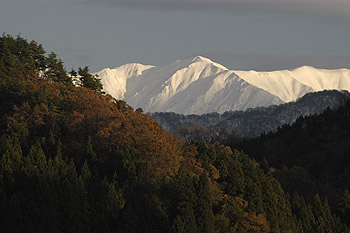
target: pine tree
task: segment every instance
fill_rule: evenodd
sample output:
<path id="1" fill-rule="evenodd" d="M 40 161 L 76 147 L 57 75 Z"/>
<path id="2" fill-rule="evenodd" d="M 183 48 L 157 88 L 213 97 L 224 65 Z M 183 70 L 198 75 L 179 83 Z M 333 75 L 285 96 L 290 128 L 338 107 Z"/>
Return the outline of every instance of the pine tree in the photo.
<path id="1" fill-rule="evenodd" d="M 23 159 L 22 152 L 19 140 L 17 137 L 11 137 L 4 135 L 0 138 L 0 174 L 10 176 L 7 178 L 12 177 L 12 173 L 17 173 L 21 168 L 23 165 Z"/>
<path id="2" fill-rule="evenodd" d="M 81 173 L 80 171 L 82 181 L 85 187 L 87 187 L 89 181 L 91 177 L 91 173 L 90 169 L 86 160 L 85 160 L 81 169 Z"/>
<path id="3" fill-rule="evenodd" d="M 113 179 L 113 182 L 109 184 L 108 183 L 107 200 L 107 209 L 109 212 L 113 220 L 111 221 L 116 221 L 119 216 L 119 214 L 120 210 L 124 207 L 125 203 L 125 199 L 123 197 L 121 189 L 118 188 L 117 176 L 115 172 Z"/>
<path id="4" fill-rule="evenodd" d="M 301 196 L 296 192 L 295 192 L 293 197 L 292 204 L 292 211 L 294 215 L 298 218 L 300 223 L 301 223 L 302 227 L 305 232 L 311 232 L 316 224 L 314 215 L 313 214 L 310 205 L 307 205 L 303 197 Z"/>
<path id="5" fill-rule="evenodd" d="M 65 84 L 66 85 L 71 86 L 72 84 L 72 78 L 69 76 L 67 74 L 64 68 L 62 60 L 58 59 L 56 54 L 52 52 L 51 52 L 48 57 L 47 60 L 47 68 L 45 71 L 45 78 L 49 81 L 60 82 Z"/>
<path id="6" fill-rule="evenodd" d="M 180 168 L 179 172 L 176 178 L 174 185 L 175 186 L 173 191 L 176 195 L 175 199 L 175 208 L 174 213 L 182 220 L 184 227 L 184 232 L 191 232 L 195 233 L 199 231 L 196 222 L 195 213 L 195 209 L 197 201 L 197 196 L 195 192 L 195 188 L 194 186 L 193 179 L 190 175 L 186 173 L 183 168 Z"/>
<path id="7" fill-rule="evenodd" d="M 99 160 L 98 159 L 98 158 L 93 148 L 92 138 L 89 134 L 88 138 L 86 150 L 86 155 L 88 160 L 95 161 Z"/>
<path id="8" fill-rule="evenodd" d="M 34 61 L 35 73 L 44 72 L 46 68 L 46 61 L 45 54 L 46 52 L 41 44 L 39 44 L 35 41 L 31 41 L 29 45 L 32 52 L 32 57 Z"/>
<path id="9" fill-rule="evenodd" d="M 79 67 L 78 73 L 80 77 L 81 86 L 92 90 L 97 94 L 101 94 L 104 92 L 102 91 L 103 87 L 102 84 L 100 80 L 96 75 L 93 75 L 89 73 L 89 67 L 87 66 L 83 67 L 85 68 L 81 68 Z"/>
<path id="10" fill-rule="evenodd" d="M 186 233 L 185 230 L 185 226 L 183 221 L 179 215 L 175 217 L 175 219 L 171 228 L 172 232 L 173 233 Z"/>
<path id="11" fill-rule="evenodd" d="M 43 174 L 47 167 L 47 163 L 46 156 L 43 150 L 42 149 L 40 141 L 38 140 L 30 149 L 29 153 L 25 159 L 25 168 L 28 174 L 34 173 L 34 174 L 42 176 L 41 175 Z"/>
<path id="12" fill-rule="evenodd" d="M 348 223 L 350 226 L 350 193 L 348 189 L 345 189 L 345 190 L 341 199 L 338 205 L 338 210 L 342 219 L 342 220 L 344 223 Z"/>
<path id="13" fill-rule="evenodd" d="M 198 231 L 201 232 L 205 233 L 206 232 L 211 233 L 209 232 L 214 232 L 214 216 L 212 211 L 212 207 L 211 196 L 209 190 L 209 185 L 208 178 L 205 172 L 203 172 L 199 178 L 198 186 L 197 191 L 197 196 L 198 198 L 196 210 L 196 220 L 198 228 Z"/>

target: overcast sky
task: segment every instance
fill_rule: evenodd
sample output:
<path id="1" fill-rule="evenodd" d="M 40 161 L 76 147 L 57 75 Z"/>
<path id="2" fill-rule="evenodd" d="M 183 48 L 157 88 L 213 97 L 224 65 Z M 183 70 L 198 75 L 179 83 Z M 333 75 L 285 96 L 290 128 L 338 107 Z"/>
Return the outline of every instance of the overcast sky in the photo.
<path id="1" fill-rule="evenodd" d="M 203 55 L 232 69 L 251 69 L 260 70 L 291 69 L 305 64 L 321 68 L 350 68 L 350 0 L 0 0 L 0 31 L 14 35 L 20 34 L 30 40 L 35 40 L 42 44 L 47 51 L 54 51 L 64 62 L 67 70 L 81 66 L 89 65 L 92 71 L 97 71 L 107 67 L 113 68 L 129 62 L 139 62 L 144 64 L 161 65 L 180 59 L 198 55 Z"/>

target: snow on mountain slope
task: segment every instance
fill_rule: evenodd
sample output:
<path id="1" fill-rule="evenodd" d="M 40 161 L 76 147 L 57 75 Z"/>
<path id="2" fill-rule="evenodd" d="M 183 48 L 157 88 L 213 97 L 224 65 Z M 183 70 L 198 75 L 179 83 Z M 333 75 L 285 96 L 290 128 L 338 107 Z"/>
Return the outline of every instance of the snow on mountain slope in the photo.
<path id="1" fill-rule="evenodd" d="M 144 66 L 137 64 L 127 65 L 111 70 L 106 69 L 97 73 L 103 83 L 105 92 L 117 98 L 124 98 L 128 104 L 135 108 L 142 107 L 145 112 L 153 112 L 162 111 L 167 112 L 171 111 L 184 114 L 200 114 L 210 112 L 222 112 L 230 110 L 240 110 L 260 106 L 268 106 L 274 104 L 278 104 L 283 102 L 277 97 L 244 81 L 233 72 L 221 65 L 201 56 L 177 61 L 164 66 L 155 67 L 149 66 Z"/>
<path id="2" fill-rule="evenodd" d="M 241 110 L 262 106 L 268 106 L 296 100 L 307 93 L 327 89 L 350 90 L 350 69 L 324 70 L 306 66 L 291 70 L 283 70 L 268 72 L 244 71 L 233 71 L 204 57 L 199 56 L 181 60 L 162 66 L 148 66 L 135 63 L 123 65 L 114 69 L 105 69 L 97 73 L 104 87 L 104 91 L 118 99 L 123 99 L 134 108 L 142 107 L 145 112 L 173 112 L 183 114 L 200 114 L 212 112 L 222 113 L 226 111 Z"/>
<path id="3" fill-rule="evenodd" d="M 335 70 L 318 69 L 308 66 L 303 66 L 292 71 L 294 78 L 300 82 L 313 88 L 314 91 L 319 91 L 327 89 L 350 90 L 350 69 L 333 69 Z"/>
<path id="4" fill-rule="evenodd" d="M 276 96 L 277 96 L 285 102 L 293 101 L 307 93 L 314 91 L 311 87 L 300 82 L 294 78 L 290 71 L 286 70 L 280 71 L 265 72 L 247 71 L 235 71 L 239 76 L 248 82 Z"/>
<path id="5" fill-rule="evenodd" d="M 340 69 L 332 70 L 318 69 L 308 66 L 304 66 L 290 71 L 288 70 L 283 70 L 268 72 L 244 71 L 235 71 L 239 76 L 248 82 L 277 96 L 286 102 L 294 101 L 298 98 L 309 92 L 312 92 L 324 90 L 350 90 L 350 69 Z"/>
<path id="6" fill-rule="evenodd" d="M 124 99 L 124 95 L 126 91 L 126 80 L 131 77 L 137 76 L 142 74 L 143 71 L 153 67 L 135 63 L 131 63 L 129 64 L 123 65 L 114 69 L 111 69 L 107 68 L 97 73 L 98 77 L 101 78 L 101 82 L 103 85 L 104 91 L 112 96 L 117 99 Z"/>
<path id="7" fill-rule="evenodd" d="M 270 106 L 272 103 L 277 104 L 281 103 L 282 101 L 265 91 L 251 85 L 237 76 L 234 72 L 230 71 L 226 72 L 225 71 L 206 77 L 200 78 L 192 82 L 184 89 L 176 93 L 170 98 L 168 98 L 166 103 L 163 102 L 164 96 L 160 95 L 156 96 L 149 104 L 146 104 L 145 109 L 152 109 L 157 108 L 157 111 L 164 112 L 182 112 L 186 114 L 190 114 L 214 112 L 222 113 L 226 111 L 241 109 L 245 109 L 258 106 Z M 171 91 L 172 87 L 165 89 Z M 153 103 L 154 102 L 159 105 L 154 106 Z M 161 106 L 157 103 L 162 102 Z"/>
<path id="8" fill-rule="evenodd" d="M 201 57 L 196 57 L 184 60 L 179 60 L 165 66 L 152 68 L 144 72 L 142 76 L 134 77 L 127 80 L 127 90 L 125 95 L 127 103 L 133 106 L 140 106 L 146 111 L 154 112 L 155 111 L 165 111 L 184 112 L 187 114 L 195 113 L 201 111 L 193 106 L 196 102 L 195 98 L 202 95 L 204 89 L 208 88 L 207 82 L 203 80 L 221 73 L 227 71 L 227 69 L 221 65 L 213 62 L 208 59 Z M 212 110 L 204 107 L 203 111 L 210 111 Z M 191 88 L 191 93 L 187 93 L 188 88 Z M 209 100 L 207 102 L 203 102 L 203 104 L 207 104 Z"/>

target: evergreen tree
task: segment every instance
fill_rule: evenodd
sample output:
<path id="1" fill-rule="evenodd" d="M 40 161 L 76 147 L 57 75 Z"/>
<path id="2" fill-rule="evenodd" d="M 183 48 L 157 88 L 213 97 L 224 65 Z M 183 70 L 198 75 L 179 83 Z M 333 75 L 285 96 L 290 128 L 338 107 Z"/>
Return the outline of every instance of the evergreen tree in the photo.
<path id="1" fill-rule="evenodd" d="M 174 221 L 171 229 L 173 233 L 186 233 L 185 228 L 184 222 L 183 221 L 179 215 L 177 215 Z"/>
<path id="2" fill-rule="evenodd" d="M 199 178 L 197 190 L 197 196 L 198 198 L 196 210 L 196 220 L 199 233 L 200 232 L 206 232 L 211 233 L 209 232 L 214 232 L 214 218 L 212 210 L 212 205 L 211 196 L 209 190 L 209 184 L 207 176 L 205 172 L 203 172 Z"/>
<path id="3" fill-rule="evenodd" d="M 350 193 L 348 189 L 345 189 L 345 190 L 341 199 L 338 205 L 338 210 L 342 219 L 344 223 L 348 223 L 350 226 Z"/>
<path id="4" fill-rule="evenodd" d="M 177 219 L 177 221 L 171 225 L 173 229 L 179 228 L 182 229 L 179 225 L 183 225 L 184 232 L 194 232 L 192 233 L 198 232 L 198 228 L 196 223 L 195 210 L 196 205 L 197 201 L 197 196 L 195 192 L 195 189 L 192 177 L 181 168 L 177 176 L 174 185 L 173 195 L 176 195 L 175 200 L 175 211 L 174 209 L 175 216 L 174 220 Z M 181 224 L 180 219 L 182 222 Z"/>
<path id="5" fill-rule="evenodd" d="M 103 89 L 102 83 L 101 83 L 100 79 L 98 79 L 96 75 L 93 75 L 89 73 L 89 67 L 87 66 L 83 67 L 85 68 L 81 68 L 79 67 L 78 73 L 80 77 L 80 81 L 83 88 L 84 87 L 93 90 L 94 92 L 98 94 L 103 93 L 102 89 Z"/>
<path id="6" fill-rule="evenodd" d="M 301 196 L 296 192 L 295 192 L 293 197 L 292 204 L 292 210 L 293 212 L 299 220 L 298 223 L 298 228 L 300 227 L 299 224 L 301 224 L 301 226 L 305 232 L 311 232 L 314 228 L 316 224 L 315 219 L 315 218 L 311 209 L 310 205 L 307 205 L 303 197 Z"/>
<path id="7" fill-rule="evenodd" d="M 56 54 L 52 52 L 51 52 L 48 57 L 47 60 L 47 68 L 45 72 L 45 77 L 50 81 L 61 82 L 65 84 L 66 85 L 72 85 L 72 78 L 69 76 L 67 74 L 64 68 L 63 63 L 60 59 L 58 59 Z"/>
<path id="8" fill-rule="evenodd" d="M 92 138 L 89 134 L 88 138 L 86 150 L 86 155 L 88 160 L 93 161 L 97 161 L 98 159 L 98 158 L 93 148 Z"/>
<path id="9" fill-rule="evenodd" d="M 2 178 L 2 182 L 4 182 L 4 179 L 13 179 L 14 172 L 15 173 L 16 173 L 22 168 L 23 164 L 23 159 L 22 152 L 19 140 L 17 137 L 12 137 L 5 135 L 3 135 L 0 139 L 0 172 L 3 176 Z"/>
<path id="10" fill-rule="evenodd" d="M 47 163 L 46 156 L 43 151 L 41 145 L 40 141 L 37 141 L 30 149 L 29 153 L 25 159 L 25 168 L 28 173 L 29 174 L 33 173 L 37 175 L 42 175 L 45 171 L 47 167 Z"/>

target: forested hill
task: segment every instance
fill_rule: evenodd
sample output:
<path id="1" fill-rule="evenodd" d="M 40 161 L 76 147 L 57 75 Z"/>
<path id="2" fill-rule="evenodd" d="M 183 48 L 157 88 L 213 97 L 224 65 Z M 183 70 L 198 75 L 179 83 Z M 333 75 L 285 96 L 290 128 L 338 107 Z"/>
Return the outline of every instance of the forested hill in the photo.
<path id="1" fill-rule="evenodd" d="M 216 113 L 212 113 L 200 115 L 183 115 L 169 112 L 147 113 L 167 130 L 180 135 L 185 138 L 195 138 L 197 135 L 191 135 L 200 132 L 207 137 L 217 138 L 219 140 L 230 138 L 233 134 L 245 137 L 257 137 L 262 133 L 266 133 L 276 131 L 278 127 L 288 124 L 294 123 L 297 118 L 301 116 L 313 115 L 322 113 L 326 108 L 335 108 L 344 104 L 350 97 L 350 93 L 346 91 L 328 90 L 323 91 L 308 93 L 296 101 L 283 104 L 266 107 L 261 107 L 249 109 L 245 111 L 236 111 L 226 112 L 222 114 Z"/>
<path id="2" fill-rule="evenodd" d="M 306 204 L 303 198 L 297 194 L 289 198 L 266 166 L 253 161 L 247 155 L 216 143 L 211 145 L 201 142 L 190 143 L 176 139 L 140 110 L 135 111 L 124 102 L 102 94 L 99 79 L 88 72 L 88 66 L 68 75 L 61 60 L 53 53 L 47 56 L 41 45 L 21 38 L 4 35 L 0 39 L 0 134 L 0 232 L 193 232 L 349 232 L 345 222 L 331 212 L 327 200 L 316 195 L 313 204 Z"/>
<path id="3" fill-rule="evenodd" d="M 274 133 L 264 134 L 259 137 L 238 142 L 231 141 L 228 144 L 233 147 L 242 150 L 258 161 L 266 160 L 270 166 L 277 168 L 275 175 L 281 183 L 283 188 L 288 192 L 292 193 L 296 190 L 309 200 L 313 198 L 316 193 L 327 196 L 333 208 L 341 214 L 347 222 L 350 222 L 350 198 L 348 190 L 350 189 L 350 100 L 343 105 L 335 109 L 327 109 L 321 114 L 304 117 L 300 117 L 294 124 L 284 126 Z"/>

